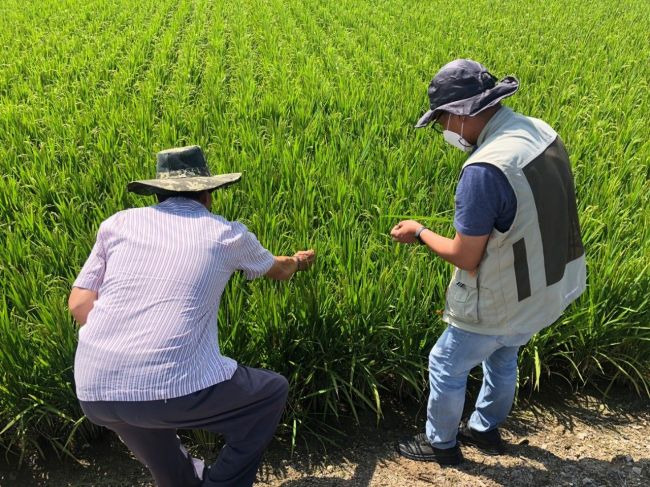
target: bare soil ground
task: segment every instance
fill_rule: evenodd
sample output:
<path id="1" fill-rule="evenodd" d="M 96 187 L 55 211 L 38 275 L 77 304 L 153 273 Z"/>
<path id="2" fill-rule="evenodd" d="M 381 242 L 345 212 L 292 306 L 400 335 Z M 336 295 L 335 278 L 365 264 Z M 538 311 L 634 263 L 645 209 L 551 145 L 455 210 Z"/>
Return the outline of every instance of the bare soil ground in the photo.
<path id="1" fill-rule="evenodd" d="M 343 487 L 496 486 L 650 486 L 650 403 L 622 398 L 604 403 L 584 395 L 557 403 L 520 402 L 503 427 L 503 436 L 510 443 L 507 454 L 500 456 L 487 456 L 474 448 L 464 447 L 465 463 L 458 467 L 443 468 L 433 463 L 420 463 L 398 457 L 394 452 L 394 440 L 418 432 L 424 421 L 424 408 L 414 408 L 404 413 L 389 413 L 379 426 L 341 426 L 348 433 L 334 438 L 340 446 L 328 446 L 326 450 L 319 444 L 299 444 L 292 456 L 283 440 L 274 442 L 268 451 L 256 485 L 262 487 Z M 10 466 L 0 464 L 0 487 L 53 486 L 153 486 L 149 474 L 111 434 L 102 440 L 85 448 L 79 453 L 80 463 L 33 459 L 19 471 Z M 213 459 L 217 452 L 192 452 Z"/>

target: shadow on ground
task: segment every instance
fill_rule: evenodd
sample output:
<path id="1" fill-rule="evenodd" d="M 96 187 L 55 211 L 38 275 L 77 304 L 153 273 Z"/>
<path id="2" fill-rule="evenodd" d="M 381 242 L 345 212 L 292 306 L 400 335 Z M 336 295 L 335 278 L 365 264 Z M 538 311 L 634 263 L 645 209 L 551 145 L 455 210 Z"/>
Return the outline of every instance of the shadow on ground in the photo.
<path id="1" fill-rule="evenodd" d="M 351 478 L 349 479 L 342 479 L 335 477 L 322 476 L 324 477 L 309 476 L 296 480 L 290 480 L 281 484 L 281 487 L 303 487 L 314 486 L 361 487 L 365 487 L 370 486 L 374 475 L 378 459 L 376 458 L 362 464 L 357 465 Z"/>
<path id="2" fill-rule="evenodd" d="M 357 426 L 351 421 L 338 424 L 339 434 L 326 433 L 328 441 L 334 441 L 335 445 L 327 446 L 312 437 L 298 444 L 293 456 L 287 438 L 274 441 L 268 451 L 258 479 L 261 486 L 302 487 L 368 487 L 372 485 L 413 487 L 430 484 L 459 486 L 487 484 L 509 486 L 576 485 L 593 486 L 650 486 L 650 448 L 638 448 L 637 458 L 632 459 L 616 449 L 616 442 L 623 438 L 620 430 L 634 428 L 637 423 L 644 422 L 638 434 L 647 443 L 648 402 L 634 399 L 596 401 L 589 396 L 572 396 L 534 401 L 520 401 L 504 428 L 505 438 L 510 444 L 508 454 L 501 457 L 488 457 L 471 448 L 464 448 L 466 462 L 458 468 L 441 468 L 436 464 L 423 464 L 398 458 L 392 445 L 401 437 L 418 433 L 424 424 L 425 410 L 422 404 L 413 404 L 409 407 L 387 404 L 384 411 L 390 411 L 377 427 L 372 416 L 362 418 L 362 426 Z M 0 487 L 25 486 L 85 487 L 130 486 L 149 487 L 153 485 L 147 470 L 135 460 L 119 441 L 110 434 L 78 452 L 81 463 L 51 457 L 46 461 L 33 457 L 20 470 L 0 459 Z M 591 446 L 590 441 L 601 446 L 603 437 L 607 437 L 609 454 L 605 455 Z M 216 450 L 193 451 L 211 461 L 216 457 Z M 468 399 L 467 412 L 472 408 Z"/>
<path id="3" fill-rule="evenodd" d="M 613 455 L 606 460 L 594 458 L 588 454 L 576 459 L 563 458 L 549 450 L 555 446 L 553 436 L 546 439 L 537 437 L 535 446 L 527 438 L 549 428 L 549 423 L 555 424 L 548 435 L 561 434 L 568 443 L 577 428 L 582 431 L 584 424 L 616 441 L 619 434 L 618 427 L 633 424 L 648 417 L 649 404 L 647 400 L 596 400 L 590 396 L 548 395 L 543 402 L 520 400 L 515 410 L 505 425 L 505 437 L 510 445 L 508 454 L 503 457 L 491 457 L 491 462 L 477 450 L 465 447 L 466 459 L 462 466 L 443 469 L 434 464 L 419 464 L 397 457 L 392 446 L 400 437 L 418 432 L 423 425 L 426 412 L 423 405 L 413 405 L 406 411 L 386 416 L 378 428 L 362 427 L 342 428 L 354 434 L 332 438 L 341 446 L 332 453 L 315 451 L 306 455 L 296 454 L 290 463 L 271 456 L 265 463 L 261 480 L 267 482 L 288 477 L 288 465 L 301 478 L 284 480 L 280 487 L 368 487 L 371 482 L 378 470 L 401 469 L 402 476 L 410 477 L 412 485 L 437 484 L 442 473 L 450 470 L 499 485 L 520 486 L 575 485 L 580 485 L 643 486 L 650 485 L 650 455 L 635 459 L 633 464 L 625 459 L 625 454 Z M 575 438 L 575 444 L 589 444 L 589 439 L 581 432 Z M 470 414 L 473 403 L 468 396 L 465 413 Z M 459 485 L 472 485 L 471 479 L 467 481 Z M 567 444 L 567 456 L 573 455 Z"/>

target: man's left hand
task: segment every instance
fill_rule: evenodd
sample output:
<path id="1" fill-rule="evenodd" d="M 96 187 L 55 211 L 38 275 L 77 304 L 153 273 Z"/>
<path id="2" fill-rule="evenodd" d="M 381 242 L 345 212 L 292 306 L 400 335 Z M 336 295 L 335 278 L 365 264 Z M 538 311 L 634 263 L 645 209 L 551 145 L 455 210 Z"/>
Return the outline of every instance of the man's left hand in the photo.
<path id="1" fill-rule="evenodd" d="M 391 230 L 390 234 L 394 241 L 401 243 L 414 243 L 418 240 L 414 237 L 416 232 L 422 225 L 418 222 L 414 220 L 405 220 L 400 222 Z"/>

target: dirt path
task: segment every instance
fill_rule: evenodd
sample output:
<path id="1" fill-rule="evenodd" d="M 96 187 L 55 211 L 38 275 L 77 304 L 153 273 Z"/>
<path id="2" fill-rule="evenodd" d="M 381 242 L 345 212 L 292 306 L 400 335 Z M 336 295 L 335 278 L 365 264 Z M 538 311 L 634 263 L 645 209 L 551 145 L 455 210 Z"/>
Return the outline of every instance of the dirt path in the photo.
<path id="1" fill-rule="evenodd" d="M 392 446 L 397 438 L 414 433 L 423 420 L 423 410 L 415 410 L 403 415 L 388 416 L 379 428 L 369 427 L 349 429 L 351 436 L 338 438 L 341 448 L 329 447 L 325 456 L 319 448 L 302 444 L 292 459 L 281 442 L 273 444 L 267 455 L 257 487 L 349 487 L 490 486 L 650 486 L 650 404 L 636 401 L 623 401 L 604 403 L 582 397 L 560 405 L 520 404 L 504 426 L 504 437 L 511 444 L 506 455 L 493 457 L 484 455 L 472 448 L 463 448 L 466 461 L 461 467 L 440 468 L 437 464 L 423 464 L 397 457 Z M 115 441 L 107 441 L 83 449 L 81 466 L 69 463 L 50 462 L 46 465 L 37 462 L 18 473 L 0 465 L 0 486 L 152 486 L 148 473 Z"/>

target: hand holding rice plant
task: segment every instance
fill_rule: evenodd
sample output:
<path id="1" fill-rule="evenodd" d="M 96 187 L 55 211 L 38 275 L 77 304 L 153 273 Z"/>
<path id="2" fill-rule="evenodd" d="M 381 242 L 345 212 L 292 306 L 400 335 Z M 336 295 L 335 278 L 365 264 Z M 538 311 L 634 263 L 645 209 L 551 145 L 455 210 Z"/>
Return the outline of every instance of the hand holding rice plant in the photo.
<path id="1" fill-rule="evenodd" d="M 305 250 L 296 252 L 293 257 L 296 259 L 297 269 L 299 271 L 304 271 L 309 269 L 315 262 L 316 258 L 316 252 L 312 249 L 308 249 L 310 250 Z"/>
<path id="2" fill-rule="evenodd" d="M 420 223 L 414 220 L 403 220 L 393 227 L 390 234 L 394 241 L 401 243 L 416 243 L 417 241 L 416 232 L 423 227 Z"/>

